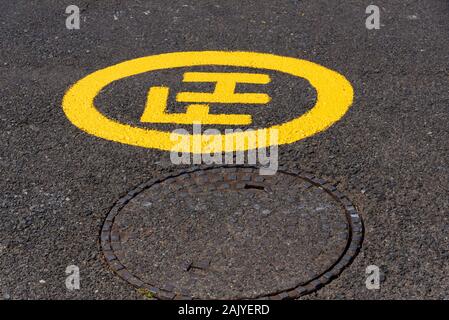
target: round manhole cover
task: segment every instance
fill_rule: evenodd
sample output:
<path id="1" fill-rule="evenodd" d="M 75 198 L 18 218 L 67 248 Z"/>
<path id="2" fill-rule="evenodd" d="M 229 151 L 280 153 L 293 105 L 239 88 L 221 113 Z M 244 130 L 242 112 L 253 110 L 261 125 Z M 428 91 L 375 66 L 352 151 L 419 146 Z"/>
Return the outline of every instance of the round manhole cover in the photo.
<path id="1" fill-rule="evenodd" d="M 280 171 L 273 176 L 260 176 L 257 168 L 241 167 L 224 167 L 192 170 L 142 184 L 118 201 L 109 214 L 103 227 L 101 237 L 103 251 L 110 266 L 123 278 L 137 287 L 149 289 L 157 298 L 225 299 L 294 298 L 318 289 L 340 273 L 357 253 L 362 241 L 362 223 L 359 215 L 350 201 L 333 186 L 308 174 L 298 172 L 292 173 Z"/>

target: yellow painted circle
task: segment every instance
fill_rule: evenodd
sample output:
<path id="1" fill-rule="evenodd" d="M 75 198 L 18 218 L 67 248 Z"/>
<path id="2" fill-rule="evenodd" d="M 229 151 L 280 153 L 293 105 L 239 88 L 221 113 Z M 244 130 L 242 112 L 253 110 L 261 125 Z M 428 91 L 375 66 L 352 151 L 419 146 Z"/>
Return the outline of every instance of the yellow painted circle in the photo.
<path id="1" fill-rule="evenodd" d="M 131 145 L 149 148 L 155 148 L 170 151 L 184 151 L 176 141 L 171 140 L 171 132 L 137 127 L 121 123 L 107 117 L 98 111 L 94 104 L 94 99 L 104 87 L 117 80 L 147 72 L 183 67 L 216 65 L 221 66 L 233 66 L 272 70 L 285 73 L 305 79 L 317 90 L 317 100 L 315 106 L 307 112 L 290 121 L 267 128 L 257 129 L 258 133 L 265 134 L 268 138 L 270 129 L 278 129 L 278 144 L 287 144 L 306 138 L 326 129 L 341 118 L 347 111 L 353 102 L 353 88 L 347 79 L 336 72 L 314 63 L 304 60 L 270 54 L 252 52 L 201 51 L 197 52 L 180 52 L 160 54 L 126 61 L 97 71 L 87 76 L 76 83 L 67 91 L 62 102 L 64 111 L 68 119 L 76 126 L 87 133 L 109 140 Z M 246 131 L 227 134 L 221 134 L 216 137 L 211 136 L 207 145 L 214 150 L 226 152 L 237 151 L 235 146 L 228 147 L 224 139 L 244 138 L 246 142 L 252 133 Z M 256 146 L 245 143 L 242 150 L 265 147 L 269 147 L 269 140 L 259 139 Z M 188 135 L 191 147 L 193 145 L 197 135 Z M 212 147 L 210 141 L 215 141 L 216 145 Z"/>

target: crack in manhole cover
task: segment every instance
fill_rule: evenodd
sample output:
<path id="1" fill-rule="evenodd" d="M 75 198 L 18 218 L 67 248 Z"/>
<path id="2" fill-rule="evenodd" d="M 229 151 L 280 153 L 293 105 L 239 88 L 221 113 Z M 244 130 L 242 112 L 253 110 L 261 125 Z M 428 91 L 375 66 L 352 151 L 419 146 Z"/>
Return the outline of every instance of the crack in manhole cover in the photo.
<path id="1" fill-rule="evenodd" d="M 182 298 L 205 299 L 247 299 L 268 298 L 273 299 L 296 298 L 316 290 L 340 274 L 357 253 L 361 245 L 363 234 L 362 221 L 352 203 L 332 185 L 307 173 L 278 171 L 274 176 L 260 176 L 256 168 L 234 166 L 218 168 L 194 169 L 144 183 L 119 200 L 111 210 L 103 226 L 101 237 L 103 252 L 109 264 L 118 275 L 136 287 L 147 289 L 157 297 L 164 299 Z"/>

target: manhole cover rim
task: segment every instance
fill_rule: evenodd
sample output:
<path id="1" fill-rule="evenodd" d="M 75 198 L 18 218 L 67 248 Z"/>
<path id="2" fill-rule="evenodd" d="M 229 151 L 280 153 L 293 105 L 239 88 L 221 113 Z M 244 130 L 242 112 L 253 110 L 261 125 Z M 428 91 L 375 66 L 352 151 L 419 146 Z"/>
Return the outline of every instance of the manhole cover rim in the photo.
<path id="1" fill-rule="evenodd" d="M 344 210 L 349 231 L 346 248 L 334 264 L 325 271 L 315 276 L 311 279 L 293 288 L 255 298 L 256 299 L 270 299 L 274 300 L 291 299 L 295 299 L 316 291 L 340 275 L 345 268 L 349 266 L 360 250 L 363 240 L 364 227 L 363 222 L 359 213 L 352 202 L 332 184 L 310 173 L 300 170 L 293 170 L 279 169 L 278 172 L 298 177 L 325 191 L 337 202 L 341 205 Z M 148 291 L 155 297 L 159 299 L 197 299 L 190 296 L 174 292 L 169 289 L 156 287 L 141 280 L 127 270 L 125 266 L 121 263 L 115 252 L 114 248 L 120 249 L 119 237 L 112 230 L 115 217 L 128 202 L 143 191 L 155 184 L 160 183 L 168 179 L 177 177 L 184 174 L 190 174 L 195 172 L 216 169 L 243 168 L 260 169 L 254 166 L 242 165 L 221 165 L 223 166 L 194 167 L 169 173 L 161 177 L 151 179 L 139 185 L 117 200 L 109 212 L 105 219 L 101 230 L 100 241 L 103 254 L 106 261 L 109 266 L 118 276 L 138 289 L 142 289 Z"/>

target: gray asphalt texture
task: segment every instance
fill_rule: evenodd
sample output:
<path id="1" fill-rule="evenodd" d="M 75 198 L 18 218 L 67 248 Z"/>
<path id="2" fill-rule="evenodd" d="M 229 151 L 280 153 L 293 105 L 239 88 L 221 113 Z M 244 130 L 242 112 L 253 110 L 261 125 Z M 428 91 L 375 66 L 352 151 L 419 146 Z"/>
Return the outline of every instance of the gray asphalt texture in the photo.
<path id="1" fill-rule="evenodd" d="M 354 87 L 355 99 L 353 106 L 343 119 L 324 132 L 302 141 L 280 147 L 280 162 L 288 167 L 304 169 L 337 184 L 359 208 L 365 223 L 365 238 L 361 252 L 352 264 L 341 276 L 306 299 L 443 299 L 449 297 L 449 239 L 449 2 L 441 0 L 368 1 L 364 0 L 334 1 L 313 0 L 301 1 L 202 1 L 86 1 L 28 0 L 2 1 L 0 5 L 0 138 L 0 283 L 1 299 L 143 299 L 136 291 L 109 270 L 102 258 L 98 239 L 102 222 L 114 201 L 141 182 L 178 168 L 171 164 L 167 152 L 129 146 L 101 139 L 81 131 L 68 121 L 61 108 L 62 97 L 70 85 L 90 73 L 125 60 L 166 52 L 200 50 L 236 50 L 264 52 L 310 60 L 344 74 Z M 380 266 L 384 274 L 380 290 L 368 290 L 365 286 L 365 268 L 372 264 Z M 65 7 L 76 3 L 82 10 L 81 30 L 65 29 Z M 81 290 L 68 291 L 65 286 L 65 268 L 71 264 L 79 265 L 81 273 Z M 372 3 L 381 7 L 381 30 L 365 29 L 365 8 Z M 287 116 L 297 115 L 300 99 L 294 94 L 282 108 Z M 113 103 L 112 96 L 103 98 Z"/>

